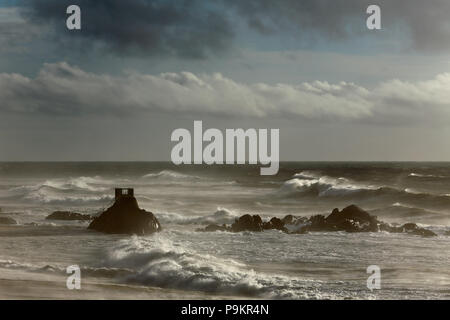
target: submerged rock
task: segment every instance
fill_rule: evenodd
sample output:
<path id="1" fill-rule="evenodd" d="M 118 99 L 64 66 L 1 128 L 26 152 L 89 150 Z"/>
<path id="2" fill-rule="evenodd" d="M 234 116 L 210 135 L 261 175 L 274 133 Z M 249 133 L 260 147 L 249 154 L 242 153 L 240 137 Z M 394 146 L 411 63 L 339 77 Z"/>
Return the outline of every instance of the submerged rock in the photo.
<path id="1" fill-rule="evenodd" d="M 401 226 L 396 226 L 385 223 L 380 224 L 380 231 L 384 231 L 392 233 L 407 233 L 426 237 L 437 236 L 435 235 L 437 234 L 430 230 L 417 226 L 417 224 L 413 223 L 407 223 Z"/>
<path id="2" fill-rule="evenodd" d="M 422 236 L 427 237 L 438 236 L 432 231 L 418 226 L 414 223 L 407 223 L 402 226 L 404 232 Z"/>
<path id="3" fill-rule="evenodd" d="M 16 220 L 12 219 L 14 218 L 6 217 L 0 217 L 0 225 L 15 225 L 17 224 Z"/>
<path id="4" fill-rule="evenodd" d="M 252 216 L 247 214 L 239 218 L 230 226 L 223 225 L 221 226 L 212 224 L 203 229 L 198 229 L 198 231 L 228 231 L 232 232 L 249 231 L 278 230 L 292 234 L 303 234 L 309 232 L 328 232 L 335 231 L 358 232 L 376 232 L 381 231 L 406 233 L 428 237 L 437 235 L 432 231 L 420 227 L 413 223 L 408 223 L 401 226 L 394 226 L 378 220 L 377 217 L 371 215 L 367 212 L 355 205 L 350 205 L 341 211 L 335 209 L 326 217 L 323 215 L 316 215 L 309 217 L 297 217 L 288 215 L 281 219 L 275 217 L 268 221 L 263 222 L 259 215 Z"/>
<path id="5" fill-rule="evenodd" d="M 55 211 L 46 217 L 47 220 L 79 220 L 84 221 L 93 219 L 90 215 L 86 214 L 82 214 L 68 211 Z"/>
<path id="6" fill-rule="evenodd" d="M 136 198 L 133 196 L 125 196 L 123 197 L 116 198 L 114 204 L 93 220 L 87 228 L 90 229 L 106 233 L 115 234 L 132 234 L 143 235 L 161 231 L 161 225 L 153 213 L 147 211 L 139 208 Z"/>

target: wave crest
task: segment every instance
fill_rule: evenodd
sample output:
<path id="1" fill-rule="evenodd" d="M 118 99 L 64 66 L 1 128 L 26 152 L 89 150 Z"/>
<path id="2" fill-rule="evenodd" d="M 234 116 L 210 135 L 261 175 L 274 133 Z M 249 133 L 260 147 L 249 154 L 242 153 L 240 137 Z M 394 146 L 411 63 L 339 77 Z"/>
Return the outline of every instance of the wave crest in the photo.
<path id="1" fill-rule="evenodd" d="M 222 259 L 206 254 L 200 254 L 173 242 L 160 233 L 150 239 L 134 237 L 123 241 L 110 252 L 108 263 L 115 268 L 122 268 L 138 270 L 136 274 L 124 278 L 127 282 L 159 287 L 237 295 L 242 295 L 267 298 L 300 298 L 300 293 L 308 281 L 285 276 L 262 274 L 249 269 L 246 265 L 231 259 Z M 313 283 L 319 286 L 319 281 Z"/>
<path id="2" fill-rule="evenodd" d="M 446 194 L 437 194 L 420 192 L 411 188 L 399 189 L 395 187 L 387 186 L 378 186 L 359 184 L 343 177 L 337 178 L 326 176 L 315 176 L 301 173 L 295 175 L 289 180 L 285 181 L 276 194 L 282 197 L 326 197 L 341 198 L 345 200 L 366 200 L 378 197 L 385 197 L 397 201 L 410 202 L 416 205 L 425 205 L 434 208 L 448 208 L 450 205 L 450 197 Z"/>
<path id="3" fill-rule="evenodd" d="M 413 172 L 409 174 L 408 177 L 417 178 L 428 178 L 432 179 L 434 178 L 441 179 L 450 178 L 450 176 L 438 175 L 429 174 L 425 174 L 415 173 Z"/>
<path id="4" fill-rule="evenodd" d="M 376 187 L 359 185 L 343 177 L 335 178 L 324 176 L 318 176 L 314 174 L 306 173 L 302 173 L 296 174 L 289 180 L 283 183 L 279 191 L 280 193 L 285 195 L 304 194 L 312 194 L 320 197 L 333 196 L 343 196 L 369 190 L 376 190 Z"/>
<path id="5" fill-rule="evenodd" d="M 102 192 L 108 191 L 110 188 L 104 185 L 111 184 L 111 181 L 102 178 L 97 176 L 93 177 L 88 177 L 82 176 L 82 177 L 63 179 L 50 179 L 38 184 L 30 185 L 25 185 L 9 189 L 9 194 L 6 198 L 34 201 L 45 204 L 65 204 L 69 205 L 73 204 L 82 203 L 100 202 L 111 201 L 113 198 L 110 193 L 107 194 Z"/>
<path id="6" fill-rule="evenodd" d="M 147 179 L 159 179 L 174 180 L 187 179 L 194 180 L 201 179 L 200 177 L 192 175 L 184 174 L 175 171 L 169 170 L 162 170 L 162 171 L 155 173 L 150 173 L 143 176 L 142 177 L 142 178 Z"/>

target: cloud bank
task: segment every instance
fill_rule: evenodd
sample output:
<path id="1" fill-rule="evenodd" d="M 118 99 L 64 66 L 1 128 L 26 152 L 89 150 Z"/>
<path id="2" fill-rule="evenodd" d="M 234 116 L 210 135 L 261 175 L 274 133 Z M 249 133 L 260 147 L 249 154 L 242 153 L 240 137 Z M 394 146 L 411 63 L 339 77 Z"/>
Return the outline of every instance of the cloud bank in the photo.
<path id="1" fill-rule="evenodd" d="M 30 78 L 19 74 L 9 73 L 0 73 L 0 113 L 6 113 L 54 116 L 140 116 L 147 113 L 156 112 L 171 113 L 179 115 L 231 117 L 266 118 L 270 117 L 295 120 L 374 122 L 384 124 L 414 124 L 425 122 L 448 124 L 450 119 L 450 73 L 441 74 L 430 80 L 419 82 L 406 82 L 399 80 L 389 80 L 369 89 L 353 83 L 342 82 L 334 84 L 317 81 L 295 85 L 291 84 L 239 83 L 220 74 L 166 73 L 155 75 L 136 73 L 130 73 L 118 76 L 90 73 L 63 62 L 54 64 L 45 64 L 36 77 Z"/>

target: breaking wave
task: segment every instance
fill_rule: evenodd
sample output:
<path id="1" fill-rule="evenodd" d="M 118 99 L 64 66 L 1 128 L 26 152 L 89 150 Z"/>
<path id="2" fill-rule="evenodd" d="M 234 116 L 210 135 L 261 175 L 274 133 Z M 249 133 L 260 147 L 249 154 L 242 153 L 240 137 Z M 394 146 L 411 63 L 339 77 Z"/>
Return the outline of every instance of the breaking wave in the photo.
<path id="1" fill-rule="evenodd" d="M 137 270 L 135 274 L 127 276 L 123 280 L 130 283 L 176 289 L 201 291 L 207 293 L 239 295 L 267 298 L 276 298 L 295 299 L 304 297 L 306 291 L 317 291 L 320 287 L 320 282 L 300 279 L 279 275 L 272 275 L 255 272 L 244 264 L 231 259 L 224 259 L 206 254 L 200 254 L 194 251 L 183 247 L 182 243 L 176 243 L 169 239 L 162 233 L 149 238 L 135 237 L 124 240 L 109 253 L 108 263 L 110 267 L 122 269 L 132 269 Z"/>
<path id="2" fill-rule="evenodd" d="M 97 176 L 95 177 L 90 177 L 80 176 L 82 177 L 63 179 L 51 179 L 47 180 L 42 183 L 36 185 L 19 187 L 14 189 L 19 189 L 38 190 L 42 188 L 50 188 L 56 190 L 71 192 L 74 191 L 84 191 L 101 192 L 110 189 L 104 186 L 104 185 L 110 182 Z"/>
<path id="3" fill-rule="evenodd" d="M 112 200 L 113 198 L 110 192 L 103 193 L 111 188 L 106 186 L 106 185 L 111 183 L 111 181 L 97 177 L 86 177 L 82 176 L 77 178 L 59 179 L 50 179 L 38 184 L 15 187 L 9 189 L 9 195 L 4 198 L 14 199 L 37 202 L 45 204 L 66 204 L 68 205 L 80 203 L 103 202 Z"/>
<path id="4" fill-rule="evenodd" d="M 397 201 L 408 202 L 415 204 L 425 204 L 433 207 L 437 206 L 446 207 L 450 206 L 450 197 L 445 194 L 435 194 L 416 191 L 410 188 L 400 189 L 388 186 L 379 186 L 359 184 L 343 177 L 335 178 L 327 176 L 319 176 L 314 174 L 302 172 L 293 176 L 290 180 L 285 181 L 277 192 L 279 196 L 286 197 L 307 196 L 329 198 L 340 198 L 345 199 L 360 200 L 383 197 L 391 198 Z"/>
<path id="5" fill-rule="evenodd" d="M 320 197 L 335 196 L 343 196 L 369 190 L 377 190 L 377 188 L 373 186 L 368 186 L 358 185 L 343 177 L 335 178 L 324 176 L 319 176 L 302 172 L 303 173 L 296 174 L 282 185 L 279 191 L 280 193 L 285 195 L 306 194 L 312 194 Z"/>
<path id="6" fill-rule="evenodd" d="M 225 208 L 218 207 L 216 212 L 210 215 L 202 216 L 186 216 L 176 213 L 160 213 L 156 214 L 157 218 L 163 223 L 170 223 L 186 225 L 189 224 L 229 224 L 234 222 L 239 215 L 236 213 Z"/>
<path id="7" fill-rule="evenodd" d="M 425 174 L 413 173 L 415 172 L 408 174 L 408 177 L 417 178 L 436 178 L 441 179 L 450 178 L 450 176 L 438 175 L 429 174 Z"/>
<path id="8" fill-rule="evenodd" d="M 43 186 L 49 186 L 57 189 L 64 190 L 82 190 L 98 192 L 105 191 L 109 189 L 103 186 L 109 181 L 97 176 L 95 177 L 86 177 L 82 176 L 77 178 L 71 178 L 68 180 L 48 180 L 44 182 Z"/>
<path id="9" fill-rule="evenodd" d="M 86 196 L 65 196 L 47 193 L 45 190 L 41 189 L 37 192 L 32 193 L 25 197 L 25 198 L 30 200 L 35 201 L 46 204 L 76 205 L 81 203 L 85 204 L 90 203 L 101 203 L 113 201 L 114 197 L 110 195 Z"/>
<path id="10" fill-rule="evenodd" d="M 170 170 L 162 170 L 162 171 L 155 173 L 150 173 L 143 176 L 142 177 L 142 178 L 147 179 L 151 179 L 172 180 L 178 180 L 182 179 L 197 180 L 202 178 L 197 176 L 185 174 Z"/>

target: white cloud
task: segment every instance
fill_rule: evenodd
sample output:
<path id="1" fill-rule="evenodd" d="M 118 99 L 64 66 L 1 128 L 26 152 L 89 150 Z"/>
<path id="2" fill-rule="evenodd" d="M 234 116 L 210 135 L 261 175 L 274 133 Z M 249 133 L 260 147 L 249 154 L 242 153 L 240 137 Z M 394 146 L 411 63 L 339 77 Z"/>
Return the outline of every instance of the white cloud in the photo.
<path id="1" fill-rule="evenodd" d="M 394 80 L 384 82 L 370 90 L 353 83 L 342 82 L 335 84 L 318 81 L 296 85 L 284 84 L 273 85 L 262 83 L 246 84 L 236 82 L 219 74 L 205 74 L 197 75 L 187 72 L 153 75 L 134 73 L 118 76 L 90 73 L 64 63 L 46 64 L 35 78 L 30 78 L 17 74 L 0 74 L 0 112 L 21 113 L 36 113 L 52 115 L 71 115 L 75 116 L 88 115 L 139 115 L 145 112 L 165 112 L 179 114 L 188 114 L 247 117 L 270 117 L 296 119 L 369 121 L 380 123 L 394 123 L 414 121 L 428 121 L 441 122 L 450 120 L 450 74 L 442 74 L 431 80 L 413 83 Z"/>

